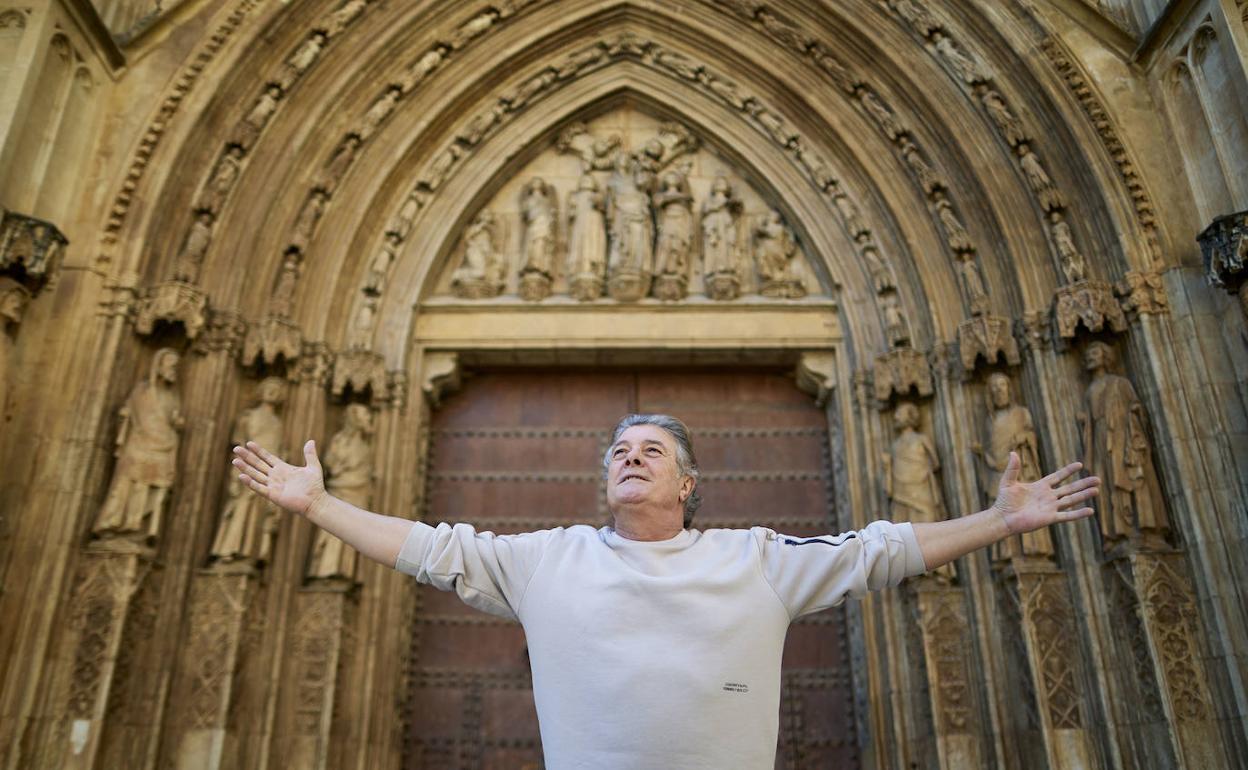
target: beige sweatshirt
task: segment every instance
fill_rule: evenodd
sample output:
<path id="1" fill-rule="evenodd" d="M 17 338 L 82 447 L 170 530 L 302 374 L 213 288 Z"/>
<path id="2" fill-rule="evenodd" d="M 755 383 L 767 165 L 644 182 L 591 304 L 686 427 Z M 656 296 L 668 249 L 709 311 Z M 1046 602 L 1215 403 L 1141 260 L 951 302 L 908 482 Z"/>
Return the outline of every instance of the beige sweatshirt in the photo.
<path id="1" fill-rule="evenodd" d="M 665 541 L 634 541 L 619 536 L 612 528 L 572 527 L 501 536 L 464 525 L 414 523 L 397 560 L 395 568 L 441 590 L 455 590 L 466 603 L 485 612 L 519 620 L 525 630 L 546 766 L 552 770 L 589 767 L 595 770 L 773 768 L 777 746 L 781 659 L 786 630 L 793 619 L 885 587 L 926 569 L 911 525 L 877 521 L 860 531 L 815 538 L 789 537 L 765 528 L 686 530 Z"/>

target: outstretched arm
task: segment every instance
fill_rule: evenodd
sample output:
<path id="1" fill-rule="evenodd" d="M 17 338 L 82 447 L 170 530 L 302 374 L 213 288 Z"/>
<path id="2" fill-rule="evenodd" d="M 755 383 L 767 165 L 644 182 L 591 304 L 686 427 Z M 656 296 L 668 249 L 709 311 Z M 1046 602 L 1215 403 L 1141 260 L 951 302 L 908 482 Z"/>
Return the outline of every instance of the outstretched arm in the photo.
<path id="1" fill-rule="evenodd" d="M 325 490 L 322 466 L 316 453 L 315 442 L 310 440 L 304 444 L 305 467 L 292 466 L 254 442 L 247 442 L 245 446 L 235 446 L 232 463 L 239 472 L 239 480 L 253 491 L 288 511 L 302 516 L 347 543 L 366 556 L 389 567 L 394 567 L 403 544 L 413 526 L 412 521 L 370 512 L 332 496 Z"/>
<path id="2" fill-rule="evenodd" d="M 1028 532 L 1057 523 L 1085 518 L 1093 513 L 1092 507 L 1074 507 L 1096 496 L 1101 480 L 1094 476 L 1063 483 L 1081 469 L 1082 463 L 1073 463 L 1035 482 L 1019 482 L 1020 462 L 1017 453 L 1011 452 L 1002 476 L 996 501 L 990 508 L 971 515 L 934 523 L 914 523 L 913 528 L 928 571 L 980 548 L 988 546 L 1009 536 Z"/>

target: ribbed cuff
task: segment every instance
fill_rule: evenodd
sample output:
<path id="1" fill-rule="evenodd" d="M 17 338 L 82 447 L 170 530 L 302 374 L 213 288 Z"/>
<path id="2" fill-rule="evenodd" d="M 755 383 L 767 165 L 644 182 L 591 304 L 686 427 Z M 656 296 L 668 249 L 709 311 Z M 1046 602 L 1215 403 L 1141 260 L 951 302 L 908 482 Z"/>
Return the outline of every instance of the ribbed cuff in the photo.
<path id="1" fill-rule="evenodd" d="M 928 569 L 925 562 L 911 523 L 907 522 L 896 525 L 905 548 L 905 572 L 907 577 L 915 576 L 924 573 Z"/>
<path id="2" fill-rule="evenodd" d="M 425 554 L 428 549 L 428 540 L 433 531 L 433 528 L 421 522 L 413 522 L 413 527 L 410 529 L 396 560 L 395 569 L 409 575 L 416 576 L 420 570 Z"/>

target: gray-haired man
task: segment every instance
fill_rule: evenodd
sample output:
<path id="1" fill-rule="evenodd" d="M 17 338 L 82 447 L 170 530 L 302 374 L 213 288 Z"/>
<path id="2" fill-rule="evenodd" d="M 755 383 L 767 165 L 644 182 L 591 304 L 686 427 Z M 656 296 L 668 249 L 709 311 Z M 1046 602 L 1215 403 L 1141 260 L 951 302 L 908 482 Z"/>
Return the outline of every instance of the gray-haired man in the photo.
<path id="1" fill-rule="evenodd" d="M 1092 508 L 1078 506 L 1098 493 L 1095 476 L 1062 483 L 1081 468 L 1076 462 L 1032 484 L 1018 482 L 1019 458 L 1011 453 L 995 505 L 982 512 L 938 523 L 898 524 L 878 520 L 860 531 L 819 538 L 787 537 L 765 528 L 696 530 L 688 527 L 698 504 L 696 460 L 687 427 L 677 419 L 661 415 L 629 415 L 617 425 L 604 460 L 611 526 L 596 529 L 582 525 L 500 537 L 462 524 L 437 526 L 371 513 L 327 495 L 313 441 L 304 444 L 305 467 L 291 466 L 252 442 L 234 449 L 241 481 L 282 508 L 304 516 L 368 556 L 443 590 L 453 590 L 472 607 L 519 621 L 526 631 L 545 760 L 550 768 L 773 768 L 776 748 L 782 647 L 789 624 L 796 618 L 888 586 L 1012 535 L 1091 515 Z"/>

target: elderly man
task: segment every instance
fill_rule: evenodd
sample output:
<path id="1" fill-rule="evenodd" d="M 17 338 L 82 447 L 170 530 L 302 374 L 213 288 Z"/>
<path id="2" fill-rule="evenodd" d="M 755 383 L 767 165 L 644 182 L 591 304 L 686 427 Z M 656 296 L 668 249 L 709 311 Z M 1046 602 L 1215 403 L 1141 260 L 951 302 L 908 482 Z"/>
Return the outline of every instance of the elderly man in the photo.
<path id="1" fill-rule="evenodd" d="M 796 618 L 888 586 L 1013 535 L 1092 514 L 1092 508 L 1078 506 L 1097 494 L 1097 477 L 1062 483 L 1081 468 L 1077 462 L 1033 483 L 1019 482 L 1019 458 L 1011 452 L 994 506 L 979 513 L 933 524 L 874 522 L 862 530 L 829 537 L 795 538 L 764 528 L 700 531 L 688 527 L 698 504 L 698 471 L 688 430 L 678 419 L 660 415 L 629 415 L 618 424 L 604 459 L 608 503 L 615 525 L 598 529 L 583 525 L 515 535 L 476 532 L 466 524 L 432 526 L 366 511 L 327 494 L 313 441 L 304 444 L 305 467 L 290 466 L 254 442 L 234 449 L 240 481 L 281 507 L 306 518 L 374 559 L 459 596 L 474 608 L 520 621 L 527 636 L 545 760 L 550 768 L 773 768 L 776 754 L 782 647 L 788 626 Z"/>

